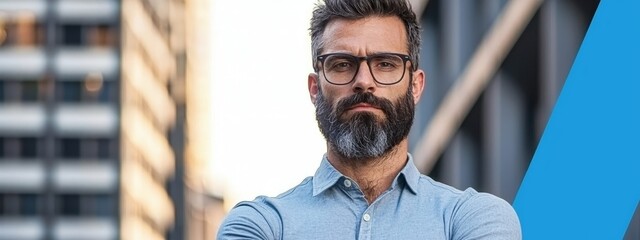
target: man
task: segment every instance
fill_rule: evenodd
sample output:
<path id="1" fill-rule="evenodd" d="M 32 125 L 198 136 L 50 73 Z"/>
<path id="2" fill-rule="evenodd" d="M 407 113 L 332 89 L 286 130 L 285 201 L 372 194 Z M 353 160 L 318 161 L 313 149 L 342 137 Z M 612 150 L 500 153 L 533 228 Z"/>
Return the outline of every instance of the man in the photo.
<path id="1" fill-rule="evenodd" d="M 414 108 L 422 93 L 425 83 L 425 73 L 418 68 L 419 30 L 415 15 L 405 0 L 325 0 L 324 4 L 316 6 L 311 21 L 312 53 L 315 72 L 308 75 L 308 88 L 311 100 L 316 107 L 316 116 L 319 127 L 327 142 L 327 151 L 316 173 L 292 189 L 274 198 L 261 196 L 250 202 L 239 203 L 229 214 L 219 229 L 218 239 L 521 239 L 519 220 L 509 204 L 493 195 L 477 192 L 471 188 L 461 191 L 437 182 L 419 173 L 408 153 L 408 134 L 413 120 Z"/>

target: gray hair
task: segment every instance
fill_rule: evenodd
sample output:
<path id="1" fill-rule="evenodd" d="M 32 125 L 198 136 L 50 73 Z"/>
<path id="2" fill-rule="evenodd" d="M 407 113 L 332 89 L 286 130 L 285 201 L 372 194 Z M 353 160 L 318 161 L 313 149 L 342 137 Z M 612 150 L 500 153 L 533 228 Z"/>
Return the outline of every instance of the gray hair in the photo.
<path id="1" fill-rule="evenodd" d="M 403 21 L 407 35 L 407 45 L 412 64 L 412 70 L 414 71 L 418 69 L 420 45 L 421 41 L 420 36 L 420 27 L 417 22 L 415 13 L 412 11 L 411 6 L 406 0 L 324 0 L 324 4 L 318 3 L 314 9 L 309 30 L 312 42 L 312 61 L 314 68 L 317 71 L 316 61 L 317 57 L 322 51 L 324 44 L 322 37 L 327 24 L 332 20 L 338 18 L 351 19 L 355 20 L 371 16 L 397 16 Z"/>

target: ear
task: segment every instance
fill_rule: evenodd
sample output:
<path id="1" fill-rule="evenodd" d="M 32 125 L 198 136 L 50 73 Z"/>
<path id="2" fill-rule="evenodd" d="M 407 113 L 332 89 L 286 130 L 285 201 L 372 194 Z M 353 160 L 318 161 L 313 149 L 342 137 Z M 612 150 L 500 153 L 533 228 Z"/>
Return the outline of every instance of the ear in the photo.
<path id="1" fill-rule="evenodd" d="M 413 73 L 413 78 L 411 84 L 414 101 L 415 104 L 418 104 L 419 101 L 423 91 L 426 84 L 426 75 L 423 70 L 419 69 Z"/>
<path id="2" fill-rule="evenodd" d="M 311 102 L 315 105 L 316 100 L 319 89 L 318 84 L 318 75 L 315 73 L 310 73 L 308 76 L 308 88 Z"/>

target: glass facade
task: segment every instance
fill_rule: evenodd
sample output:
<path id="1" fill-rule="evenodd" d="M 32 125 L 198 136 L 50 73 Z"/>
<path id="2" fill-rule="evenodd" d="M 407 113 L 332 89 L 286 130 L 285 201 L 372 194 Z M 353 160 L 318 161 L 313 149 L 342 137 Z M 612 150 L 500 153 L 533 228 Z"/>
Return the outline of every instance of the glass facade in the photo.
<path id="1" fill-rule="evenodd" d="M 118 202 L 119 122 L 118 112 L 120 76 L 118 64 L 120 17 L 118 0 L 100 0 L 84 2 L 68 0 L 5 0 L 0 3 L 0 99 L 0 191 L 0 239 L 103 239 L 118 239 Z"/>
<path id="2" fill-rule="evenodd" d="M 483 49 L 482 40 L 490 37 L 501 38 L 491 31 L 492 27 L 503 25 L 498 17 L 507 10 L 506 6 L 518 1 L 491 0 L 475 1 L 454 1 L 430 0 L 421 14 L 423 46 L 421 56 L 421 68 L 425 69 L 427 77 L 425 92 L 416 110 L 416 120 L 410 136 L 411 148 L 422 171 L 438 180 L 462 189 L 472 187 L 478 190 L 492 193 L 512 202 L 535 150 L 544 128 L 596 9 L 600 1 L 556 0 L 543 1 L 541 5 L 521 8 L 520 17 L 529 11 L 532 15 L 530 20 L 523 21 L 525 25 L 513 27 L 522 31 L 513 33 L 516 37 L 512 42 L 504 41 L 502 45 L 491 48 L 491 52 L 505 51 L 506 55 L 494 66 L 487 64 L 487 58 L 479 63 L 473 61 L 473 56 Z M 468 109 L 459 110 L 464 113 L 462 119 L 446 118 L 442 122 L 460 122 L 459 127 L 437 139 L 445 143 L 443 149 L 433 149 L 440 154 L 428 156 L 419 152 L 435 141 L 423 141 L 428 138 L 427 129 L 439 132 L 444 126 L 432 120 L 447 115 L 438 110 L 448 99 L 466 99 L 470 93 L 457 94 L 453 86 L 469 80 L 482 80 L 463 76 L 472 67 L 482 67 L 491 73 L 486 85 L 479 84 L 473 91 L 478 94 L 477 100 L 473 98 Z M 640 239 L 639 209 L 629 228 L 625 239 Z"/>

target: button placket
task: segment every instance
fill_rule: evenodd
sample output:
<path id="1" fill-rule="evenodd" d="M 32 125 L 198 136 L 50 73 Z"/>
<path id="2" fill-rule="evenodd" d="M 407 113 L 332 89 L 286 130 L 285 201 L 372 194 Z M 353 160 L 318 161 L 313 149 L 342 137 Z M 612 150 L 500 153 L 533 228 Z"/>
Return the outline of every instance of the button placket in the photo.
<path id="1" fill-rule="evenodd" d="M 372 221 L 371 223 L 372 218 L 370 213 L 366 211 L 365 211 L 361 218 L 360 224 L 360 228 L 358 238 L 360 240 L 370 239 L 371 237 Z"/>
<path id="2" fill-rule="evenodd" d="M 371 216 L 367 213 L 366 212 L 363 216 L 363 220 L 366 222 L 369 222 L 371 220 Z"/>
<path id="3" fill-rule="evenodd" d="M 353 185 L 352 184 L 351 180 L 347 179 L 345 179 L 343 183 L 346 188 L 349 188 Z"/>

